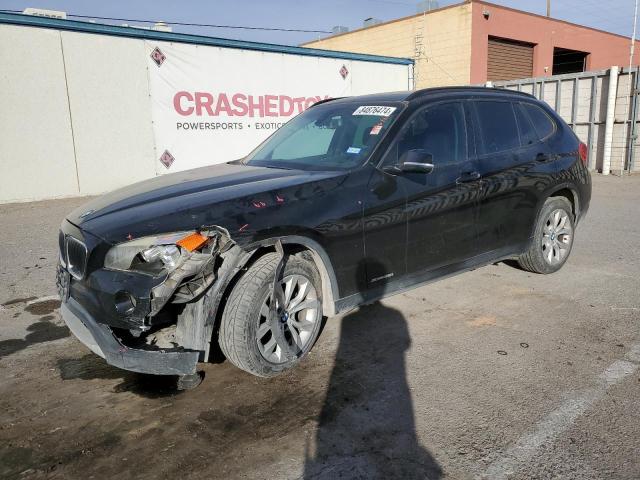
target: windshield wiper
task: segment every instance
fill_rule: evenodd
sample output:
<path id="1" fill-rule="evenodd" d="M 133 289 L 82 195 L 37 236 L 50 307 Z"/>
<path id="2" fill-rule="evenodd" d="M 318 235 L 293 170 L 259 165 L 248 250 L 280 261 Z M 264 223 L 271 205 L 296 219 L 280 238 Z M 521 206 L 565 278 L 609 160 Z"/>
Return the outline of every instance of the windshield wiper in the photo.
<path id="1" fill-rule="evenodd" d="M 293 170 L 297 170 L 294 168 L 290 167 L 286 167 L 273 165 L 261 164 L 256 164 L 258 165 L 253 165 L 255 166 L 273 169 Z"/>

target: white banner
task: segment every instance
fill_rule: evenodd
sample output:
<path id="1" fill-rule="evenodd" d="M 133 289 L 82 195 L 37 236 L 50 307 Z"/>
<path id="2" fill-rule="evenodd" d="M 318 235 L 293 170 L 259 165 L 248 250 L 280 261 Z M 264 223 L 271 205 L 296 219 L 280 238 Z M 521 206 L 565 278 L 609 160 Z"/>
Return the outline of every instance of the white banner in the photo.
<path id="1" fill-rule="evenodd" d="M 147 52 L 152 113 L 157 159 L 156 170 L 158 174 L 188 169 L 242 158 L 281 125 L 319 100 L 360 94 L 407 89 L 409 66 L 403 65 L 348 60 L 174 43 L 145 41 Z"/>

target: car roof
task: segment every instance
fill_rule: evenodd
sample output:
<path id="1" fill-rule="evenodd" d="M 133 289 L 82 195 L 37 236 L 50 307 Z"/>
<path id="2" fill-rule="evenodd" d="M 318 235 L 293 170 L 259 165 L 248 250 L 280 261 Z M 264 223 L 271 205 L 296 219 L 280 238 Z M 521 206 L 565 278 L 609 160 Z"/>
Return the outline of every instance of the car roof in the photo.
<path id="1" fill-rule="evenodd" d="M 361 102 L 373 103 L 371 102 L 383 102 L 418 101 L 445 96 L 454 96 L 459 98 L 470 97 L 497 97 L 526 98 L 532 100 L 537 100 L 534 96 L 524 92 L 488 87 L 437 87 L 410 91 L 389 92 L 339 98 L 331 100 L 342 103 Z"/>

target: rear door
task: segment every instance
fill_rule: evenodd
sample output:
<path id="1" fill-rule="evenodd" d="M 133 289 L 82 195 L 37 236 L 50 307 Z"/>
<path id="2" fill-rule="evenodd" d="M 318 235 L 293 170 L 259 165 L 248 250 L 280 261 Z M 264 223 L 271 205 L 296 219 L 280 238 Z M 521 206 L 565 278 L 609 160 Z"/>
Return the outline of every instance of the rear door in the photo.
<path id="1" fill-rule="evenodd" d="M 553 172 L 553 159 L 546 144 L 536 132 L 528 115 L 521 104 L 510 100 L 494 99 L 471 102 L 476 113 L 474 122 L 477 133 L 478 147 L 478 167 L 482 178 L 478 225 L 478 237 L 482 252 L 503 250 L 508 253 L 523 248 L 529 238 L 535 218 L 539 190 L 549 179 L 548 175 Z"/>

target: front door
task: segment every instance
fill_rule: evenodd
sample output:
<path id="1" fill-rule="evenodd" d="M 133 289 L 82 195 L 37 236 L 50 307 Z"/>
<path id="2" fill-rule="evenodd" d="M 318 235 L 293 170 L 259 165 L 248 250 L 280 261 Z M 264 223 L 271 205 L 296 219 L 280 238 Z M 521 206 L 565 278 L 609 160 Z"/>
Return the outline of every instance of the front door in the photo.
<path id="1" fill-rule="evenodd" d="M 364 199 L 363 219 L 365 242 L 365 253 L 366 265 L 365 284 L 361 286 L 361 291 L 376 289 L 385 289 L 388 283 L 403 277 L 406 273 L 407 226 L 406 203 L 407 199 L 404 187 L 404 179 L 375 168 L 371 167 L 372 172 Z"/>
<path id="2" fill-rule="evenodd" d="M 476 227 L 475 223 L 478 209 L 479 175 L 475 161 L 468 156 L 469 147 L 467 119 L 461 102 L 446 102 L 424 106 L 416 112 L 402 129 L 383 162 L 383 167 L 401 163 L 409 150 L 422 150 L 430 153 L 434 167 L 430 173 L 399 173 L 396 178 L 408 197 L 405 209 L 407 223 L 406 273 L 410 275 L 457 263 L 474 256 L 478 251 Z"/>

